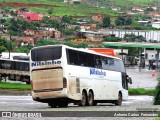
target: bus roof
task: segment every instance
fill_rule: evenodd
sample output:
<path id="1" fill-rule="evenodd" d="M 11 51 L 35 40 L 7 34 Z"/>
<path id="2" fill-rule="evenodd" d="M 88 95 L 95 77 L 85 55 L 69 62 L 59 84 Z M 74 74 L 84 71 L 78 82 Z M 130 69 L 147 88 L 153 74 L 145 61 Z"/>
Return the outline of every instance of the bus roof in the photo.
<path id="1" fill-rule="evenodd" d="M 56 44 L 58 45 L 50 45 L 35 47 L 30 50 L 38 49 L 47 47 L 45 48 L 49 47 L 58 46 L 60 46 L 71 49 L 84 52 L 98 55 L 105 56 L 112 58 L 118 59 L 121 60 L 120 58 L 112 56 L 107 55 L 93 51 L 94 50 L 88 50 L 88 48 L 76 48 L 65 45 L 61 44 Z"/>
<path id="2" fill-rule="evenodd" d="M 29 63 L 29 59 L 28 61 L 24 60 L 19 60 L 13 59 L 15 60 L 12 59 L 0 58 L 0 60 L 11 61 L 24 62 Z"/>

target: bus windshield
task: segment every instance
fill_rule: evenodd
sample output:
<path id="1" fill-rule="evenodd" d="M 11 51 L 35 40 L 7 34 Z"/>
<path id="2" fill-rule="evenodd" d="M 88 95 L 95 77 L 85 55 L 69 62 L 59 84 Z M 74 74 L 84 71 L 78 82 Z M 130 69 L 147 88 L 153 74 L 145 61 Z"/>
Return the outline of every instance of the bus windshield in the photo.
<path id="1" fill-rule="evenodd" d="M 55 47 L 49 47 L 45 48 L 47 47 L 43 48 L 37 48 L 31 51 L 31 57 L 32 61 L 42 61 L 53 60 L 60 59 L 62 54 L 62 47 L 61 46 L 57 46 Z"/>

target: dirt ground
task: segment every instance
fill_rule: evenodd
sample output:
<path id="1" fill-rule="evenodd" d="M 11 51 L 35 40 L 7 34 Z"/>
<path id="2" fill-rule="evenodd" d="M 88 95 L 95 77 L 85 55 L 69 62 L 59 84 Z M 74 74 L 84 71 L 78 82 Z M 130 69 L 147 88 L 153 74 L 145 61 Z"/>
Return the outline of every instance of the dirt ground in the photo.
<path id="1" fill-rule="evenodd" d="M 24 3 L 10 2 L 2 2 L 4 3 L 0 3 L 0 7 L 8 6 L 21 7 L 59 7 L 55 5 L 39 4 L 30 4 Z"/>

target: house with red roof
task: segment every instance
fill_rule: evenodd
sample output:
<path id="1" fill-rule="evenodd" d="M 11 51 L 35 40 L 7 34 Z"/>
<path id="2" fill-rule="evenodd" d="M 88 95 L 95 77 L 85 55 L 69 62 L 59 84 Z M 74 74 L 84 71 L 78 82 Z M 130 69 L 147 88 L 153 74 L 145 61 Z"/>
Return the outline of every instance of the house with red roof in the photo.
<path id="1" fill-rule="evenodd" d="M 149 14 L 148 14 L 152 21 L 159 21 L 160 19 L 160 12 L 158 11 L 152 11 L 154 12 L 149 12 Z"/>
<path id="2" fill-rule="evenodd" d="M 28 21 L 41 21 L 45 15 L 44 14 L 34 13 L 26 12 L 25 15 L 25 19 Z"/>
<path id="3" fill-rule="evenodd" d="M 93 14 L 92 16 L 92 20 L 102 23 L 103 19 L 106 15 L 107 14 L 100 14 L 96 13 L 98 14 Z"/>

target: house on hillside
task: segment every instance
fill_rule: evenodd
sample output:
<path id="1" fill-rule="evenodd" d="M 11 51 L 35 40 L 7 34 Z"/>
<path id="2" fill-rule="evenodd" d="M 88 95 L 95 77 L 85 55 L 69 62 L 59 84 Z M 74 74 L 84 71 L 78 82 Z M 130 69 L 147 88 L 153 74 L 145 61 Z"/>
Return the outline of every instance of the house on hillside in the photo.
<path id="1" fill-rule="evenodd" d="M 107 14 L 93 14 L 92 16 L 92 20 L 102 23 L 103 19 L 106 15 Z"/>
<path id="2" fill-rule="evenodd" d="M 131 8 L 131 10 L 136 11 L 145 11 L 143 9 L 137 6 L 135 6 Z"/>
<path id="3" fill-rule="evenodd" d="M 61 20 L 62 18 L 62 16 L 49 16 L 49 19 L 52 20 Z"/>
<path id="4" fill-rule="evenodd" d="M 149 21 L 138 21 L 139 25 L 146 26 L 151 26 L 151 22 Z"/>
<path id="5" fill-rule="evenodd" d="M 22 47 L 24 45 L 28 45 L 28 44 L 32 46 L 34 46 L 37 41 L 37 39 L 35 37 L 27 36 L 25 37 L 24 37 L 22 42 L 21 43 Z"/>
<path id="6" fill-rule="evenodd" d="M 97 26 L 97 24 L 92 24 L 86 23 L 82 23 L 80 26 L 85 28 L 85 30 L 96 30 Z"/>
<path id="7" fill-rule="evenodd" d="M 122 9 L 119 7 L 112 7 L 110 8 L 114 11 L 120 11 Z"/>
<path id="8" fill-rule="evenodd" d="M 72 4 L 76 2 L 77 2 L 81 3 L 83 1 L 81 0 L 64 0 L 64 3 L 67 3 Z"/>
<path id="9" fill-rule="evenodd" d="M 148 14 L 152 21 L 160 21 L 160 12 L 158 11 L 152 11 L 154 12 L 149 12 L 149 14 Z"/>
<path id="10" fill-rule="evenodd" d="M 25 19 L 25 15 L 27 12 L 28 11 L 24 11 L 18 10 L 17 13 L 17 17 L 21 19 Z"/>
<path id="11" fill-rule="evenodd" d="M 25 20 L 30 21 L 41 21 L 45 15 L 44 14 L 34 13 L 27 12 L 26 14 L 25 12 Z"/>
<path id="12" fill-rule="evenodd" d="M 61 34 L 60 31 L 58 31 L 54 29 L 47 29 L 45 30 L 25 30 L 24 33 L 26 36 L 33 36 L 39 39 L 41 38 L 46 39 L 55 38 L 56 39 L 60 38 Z"/>
<path id="13" fill-rule="evenodd" d="M 160 27 L 160 22 L 152 22 L 152 27 L 159 29 Z"/>
<path id="14" fill-rule="evenodd" d="M 151 6 L 152 9 L 157 10 L 157 7 L 155 6 Z"/>

